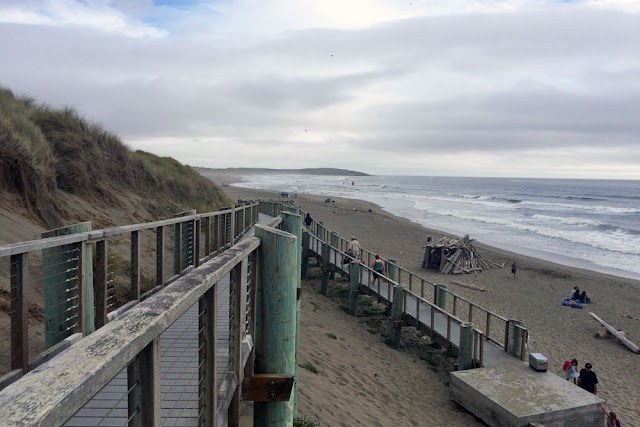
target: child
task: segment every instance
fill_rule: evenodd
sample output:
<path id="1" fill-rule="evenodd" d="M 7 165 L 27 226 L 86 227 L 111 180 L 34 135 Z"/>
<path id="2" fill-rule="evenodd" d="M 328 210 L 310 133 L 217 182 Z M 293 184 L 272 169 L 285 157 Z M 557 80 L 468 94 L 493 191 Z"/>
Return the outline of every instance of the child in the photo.
<path id="1" fill-rule="evenodd" d="M 601 403 L 599 405 L 607 417 L 607 427 L 621 427 L 621 422 L 617 419 L 617 415 L 614 411 L 608 412 Z"/>
<path id="2" fill-rule="evenodd" d="M 563 369 L 565 372 L 565 376 L 567 380 L 573 379 L 574 384 L 576 384 L 576 380 L 579 376 L 577 369 L 578 364 L 577 359 L 572 359 L 569 363 L 569 361 L 565 362 L 565 366 L 564 364 Z"/>

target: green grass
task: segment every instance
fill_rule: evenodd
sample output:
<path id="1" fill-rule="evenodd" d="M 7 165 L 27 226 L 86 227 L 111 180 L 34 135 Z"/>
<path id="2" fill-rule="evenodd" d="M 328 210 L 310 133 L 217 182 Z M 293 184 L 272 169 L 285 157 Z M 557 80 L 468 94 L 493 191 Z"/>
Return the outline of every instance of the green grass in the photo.
<path id="1" fill-rule="evenodd" d="M 337 336 L 335 334 L 331 333 L 327 333 L 327 336 L 332 339 L 337 340 Z"/>
<path id="2" fill-rule="evenodd" d="M 300 366 L 300 367 L 309 371 L 315 374 L 318 374 L 318 369 L 312 364 L 307 362 L 301 365 Z"/>
<path id="3" fill-rule="evenodd" d="M 425 361 L 429 365 L 434 367 L 438 365 L 438 363 L 434 360 L 429 357 L 427 357 L 421 356 L 420 359 L 421 360 Z"/>
<path id="4" fill-rule="evenodd" d="M 304 417 L 297 417 L 295 418 L 293 423 L 293 427 L 322 427 L 322 424 L 316 419 L 311 418 L 303 416 Z"/>

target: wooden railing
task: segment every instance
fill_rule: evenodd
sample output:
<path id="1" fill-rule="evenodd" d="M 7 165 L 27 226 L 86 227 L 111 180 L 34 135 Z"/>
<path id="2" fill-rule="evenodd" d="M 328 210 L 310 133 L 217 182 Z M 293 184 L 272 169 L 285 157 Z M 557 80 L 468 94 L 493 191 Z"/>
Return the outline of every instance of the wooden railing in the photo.
<path id="1" fill-rule="evenodd" d="M 507 352 L 509 348 L 509 319 L 487 309 L 447 289 L 446 286 L 434 283 L 415 274 L 399 266 L 393 260 L 382 258 L 387 266 L 390 283 L 403 286 L 409 293 L 429 305 L 442 312 L 451 321 L 458 323 L 466 322 L 473 323 L 476 334 L 502 347 Z M 346 254 L 349 241 L 324 227 L 323 223 L 313 219 L 309 231 L 323 242 L 327 242 L 334 251 L 330 251 L 331 262 L 336 268 L 341 269 L 343 258 Z M 278 214 L 283 210 L 292 208 L 297 209 L 303 217 L 308 213 L 291 202 L 275 201 L 261 201 L 259 206 L 261 212 L 271 215 Z M 361 247 L 360 259 L 364 261 L 369 283 L 373 276 L 373 271 L 370 267 L 375 257 L 374 253 Z M 384 295 L 376 294 L 388 303 L 392 298 L 392 285 L 383 290 Z M 518 336 L 518 346 L 526 341 L 527 331 L 525 327 L 519 326 L 523 331 L 522 337 Z M 523 360 L 526 356 L 524 350 L 517 352 L 517 356 Z M 482 354 L 482 343 L 479 348 L 474 354 Z M 442 307 L 438 307 L 437 300 L 441 301 Z M 443 297 L 436 297 L 439 291 Z"/>
<path id="2" fill-rule="evenodd" d="M 10 331 L 0 329 L 0 334 L 10 338 L 10 363 L 5 363 L 2 373 L 7 373 L 0 381 L 0 389 L 34 368 L 87 334 L 106 325 L 109 321 L 200 265 L 233 245 L 258 219 L 258 203 L 247 203 L 236 207 L 226 208 L 217 212 L 187 215 L 165 220 L 85 232 L 0 246 L 0 264 L 6 260 L 10 266 Z M 42 349 L 30 344 L 29 309 L 30 303 L 38 302 L 26 297 L 27 284 L 44 288 L 45 334 L 54 329 L 57 333 L 53 340 L 47 340 L 48 350 L 40 354 Z M 55 295 L 47 295 L 48 281 L 54 280 L 61 290 Z M 55 316 L 48 318 L 48 312 L 64 305 L 64 309 Z M 173 248 L 173 256 L 169 258 L 165 254 Z M 173 233 L 167 237 L 167 228 L 173 228 Z M 143 269 L 144 260 L 149 268 Z"/>

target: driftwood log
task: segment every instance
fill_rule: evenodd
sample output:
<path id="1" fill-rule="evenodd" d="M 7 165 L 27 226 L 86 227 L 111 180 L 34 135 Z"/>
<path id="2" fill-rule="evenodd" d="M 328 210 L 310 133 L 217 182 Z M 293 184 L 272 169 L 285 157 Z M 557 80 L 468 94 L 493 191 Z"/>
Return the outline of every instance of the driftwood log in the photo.
<path id="1" fill-rule="evenodd" d="M 429 237 L 424 247 L 425 251 L 422 268 L 437 268 L 443 274 L 450 274 L 475 273 L 496 266 L 501 268 L 505 265 L 486 260 L 480 255 L 472 243 L 475 239 L 470 239 L 468 234 L 459 239 L 448 237 L 444 237 L 438 240 L 433 240 Z"/>
<path id="2" fill-rule="evenodd" d="M 636 354 L 640 354 L 640 348 L 628 339 L 622 334 L 621 334 L 613 327 L 591 312 L 588 313 L 597 320 L 612 336 L 616 337 L 619 341 Z"/>

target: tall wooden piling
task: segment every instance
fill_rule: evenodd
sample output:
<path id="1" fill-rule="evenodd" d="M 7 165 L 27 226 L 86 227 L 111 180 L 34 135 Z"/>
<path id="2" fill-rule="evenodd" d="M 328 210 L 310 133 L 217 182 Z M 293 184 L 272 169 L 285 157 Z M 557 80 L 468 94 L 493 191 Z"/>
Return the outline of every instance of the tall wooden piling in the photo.
<path id="1" fill-rule="evenodd" d="M 474 342 L 474 338 L 473 323 L 465 322 L 460 325 L 460 342 L 458 358 L 458 369 L 462 370 L 473 369 Z"/>
<path id="2" fill-rule="evenodd" d="M 397 283 L 398 281 L 398 270 L 397 261 L 395 260 L 389 259 L 386 266 L 388 275 L 389 275 L 389 279 Z"/>
<path id="3" fill-rule="evenodd" d="M 350 263 L 350 281 L 349 304 L 349 313 L 353 316 L 357 316 L 357 307 L 361 276 L 361 265 L 359 261 L 355 261 Z"/>
<path id="4" fill-rule="evenodd" d="M 404 307 L 404 288 L 398 284 L 393 287 L 393 300 L 391 310 L 391 320 L 392 324 L 390 340 L 392 346 L 399 346 L 400 342 L 402 322 L 402 318 Z"/>
<path id="5" fill-rule="evenodd" d="M 328 295 L 328 291 L 330 268 L 330 248 L 328 244 L 323 242 L 321 251 L 322 255 L 321 280 L 321 291 L 322 295 Z"/>
<path id="6" fill-rule="evenodd" d="M 302 236 L 302 251 L 301 274 L 301 278 L 308 278 L 308 270 L 309 256 L 310 236 L 308 232 L 304 232 Z"/>
<path id="7" fill-rule="evenodd" d="M 299 243 L 295 235 L 269 227 L 255 225 L 255 235 L 262 241 L 259 249 L 260 257 L 260 276 L 261 282 L 256 309 L 259 309 L 261 322 L 257 326 L 258 332 L 263 337 L 256 341 L 255 355 L 256 359 L 256 374 L 286 374 L 293 375 L 296 367 L 295 360 L 296 309 L 297 277 L 298 269 L 296 265 Z M 293 404 L 294 398 L 293 393 L 289 401 L 273 402 L 254 402 L 254 426 L 292 426 L 294 414 Z"/>
<path id="8" fill-rule="evenodd" d="M 437 284 L 435 288 L 435 301 L 436 305 L 444 310 L 448 309 L 447 308 L 447 285 Z"/>
<path id="9" fill-rule="evenodd" d="M 297 269 L 296 276 L 296 286 L 297 288 L 296 295 L 300 295 L 301 281 L 302 245 L 302 226 L 303 220 L 302 216 L 296 213 L 283 211 L 281 214 L 282 218 L 282 230 L 296 236 L 298 246 L 296 252 L 296 265 Z M 297 400 L 298 378 L 298 364 L 299 342 L 300 318 L 300 301 L 298 297 L 296 304 L 296 325 L 295 356 L 295 379 L 292 393 L 293 397 L 294 415 L 297 415 Z M 299 211 L 295 208 L 290 208 L 290 211 Z"/>
<path id="10" fill-rule="evenodd" d="M 522 334 L 518 333 L 517 329 L 514 325 L 523 325 L 523 321 L 510 318 L 508 321 L 508 339 L 507 352 L 512 355 L 518 356 L 522 345 Z"/>

